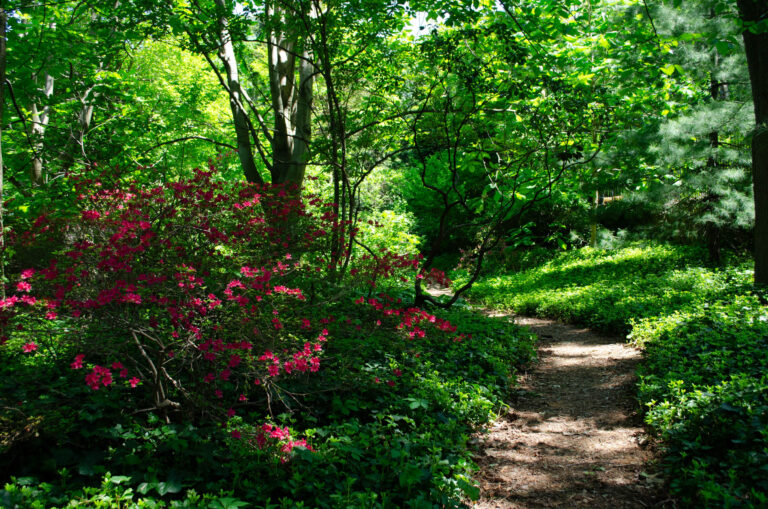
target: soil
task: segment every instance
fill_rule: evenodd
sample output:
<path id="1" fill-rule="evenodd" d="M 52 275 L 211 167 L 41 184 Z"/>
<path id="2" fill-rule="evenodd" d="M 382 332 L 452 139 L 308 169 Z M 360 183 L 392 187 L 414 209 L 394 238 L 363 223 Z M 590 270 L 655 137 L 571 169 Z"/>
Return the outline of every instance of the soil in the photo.
<path id="1" fill-rule="evenodd" d="M 477 509 L 568 508 L 586 507 L 619 509 L 676 506 L 664 493 L 663 482 L 653 471 L 656 456 L 645 435 L 635 395 L 635 371 L 641 352 L 627 345 L 622 337 L 610 336 L 544 319 L 521 317 L 513 317 L 516 323 L 530 327 L 540 338 L 538 364 L 522 376 L 508 410 L 486 431 L 475 436 L 476 458 L 480 471 L 477 476 L 481 489 L 481 498 L 473 507 Z"/>

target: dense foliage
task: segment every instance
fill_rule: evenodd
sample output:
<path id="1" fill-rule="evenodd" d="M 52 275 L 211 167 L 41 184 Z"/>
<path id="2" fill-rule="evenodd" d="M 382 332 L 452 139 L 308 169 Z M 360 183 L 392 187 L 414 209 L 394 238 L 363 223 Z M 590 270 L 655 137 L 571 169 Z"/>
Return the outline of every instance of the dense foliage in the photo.
<path id="1" fill-rule="evenodd" d="M 490 275 L 474 287 L 474 298 L 486 304 L 632 334 L 649 353 L 640 388 L 650 424 L 666 442 L 675 489 L 689 500 L 728 504 L 763 502 L 762 305 L 751 289 L 749 269 L 729 259 L 753 251 L 755 285 L 768 284 L 768 154 L 767 84 L 768 8 L 767 0 L 498 0 L 175 0 L 160 3 L 149 0 L 8 0 L 0 5 L 0 435 L 2 505 L 14 506 L 240 507 L 459 506 L 477 495 L 466 438 L 500 408 L 517 369 L 534 356 L 530 333 L 471 312 L 462 298 L 487 266 L 527 272 Z M 620 251 L 590 249 L 614 239 L 639 241 Z M 731 453 L 724 454 L 711 439 L 737 441 Z M 454 291 L 445 299 L 431 295 L 436 286 Z M 442 272 L 458 266 L 455 284 Z"/>
<path id="2" fill-rule="evenodd" d="M 334 225 L 322 203 L 310 197 L 308 209 L 281 188 L 221 182 L 212 171 L 146 190 L 131 182 L 108 185 L 107 180 L 73 179 L 81 210 L 70 215 L 44 214 L 15 242 L 19 253 L 58 243 L 61 249 L 18 272 L 14 293 L 2 301 L 5 330 L 3 352 L 3 448 L 10 461 L 7 473 L 25 477 L 8 486 L 4 495 L 9 504 L 50 506 L 89 502 L 197 506 L 213 501 L 233 507 L 238 498 L 254 503 L 282 500 L 280 504 L 334 507 L 342 501 L 355 505 L 432 507 L 432 503 L 455 505 L 478 492 L 468 476 L 472 467 L 465 445 L 472 426 L 486 422 L 500 406 L 513 381 L 513 368 L 532 357 L 531 337 L 503 321 L 489 330 L 485 319 L 458 310 L 441 318 L 381 292 L 389 282 L 415 276 L 416 258 L 389 253 L 356 259 L 346 290 L 327 283 L 335 268 L 328 264 L 325 239 Z M 22 460 L 33 452 L 42 460 L 33 465 Z"/>
<path id="3" fill-rule="evenodd" d="M 645 350 L 645 359 L 639 373 L 639 399 L 646 411 L 645 418 L 651 430 L 660 438 L 665 452 L 664 463 L 673 492 L 689 505 L 713 507 L 762 507 L 768 499 L 768 419 L 768 381 L 764 375 L 768 366 L 768 309 L 751 290 L 751 271 L 748 266 L 708 267 L 706 250 L 668 245 L 635 245 L 607 250 L 585 249 L 567 252 L 518 273 L 490 275 L 475 286 L 473 297 L 486 304 L 525 313 L 538 314 L 616 332 L 628 333 L 631 341 Z"/>
<path id="4" fill-rule="evenodd" d="M 768 457 L 766 436 L 768 432 L 768 381 L 765 376 L 768 359 L 766 344 L 768 340 L 768 311 L 753 295 L 733 295 L 724 300 L 711 301 L 666 315 L 642 320 L 633 327 L 632 338 L 646 350 L 646 361 L 640 372 L 640 399 L 649 409 L 645 420 L 667 445 L 667 467 L 672 475 L 671 486 L 687 499 L 711 506 L 764 506 L 768 501 Z"/>

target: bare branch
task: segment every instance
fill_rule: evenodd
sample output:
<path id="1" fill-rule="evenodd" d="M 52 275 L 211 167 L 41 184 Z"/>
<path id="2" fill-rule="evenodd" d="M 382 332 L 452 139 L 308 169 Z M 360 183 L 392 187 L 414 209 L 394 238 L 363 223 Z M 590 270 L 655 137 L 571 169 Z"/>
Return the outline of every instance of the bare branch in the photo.
<path id="1" fill-rule="evenodd" d="M 226 147 L 235 150 L 238 148 L 230 144 L 218 141 L 207 137 L 194 135 L 189 135 L 191 136 L 187 136 L 166 141 L 157 144 L 142 152 L 140 155 L 144 155 L 162 146 L 172 144 L 189 140 L 196 140 L 205 141 L 214 144 L 214 145 Z"/>

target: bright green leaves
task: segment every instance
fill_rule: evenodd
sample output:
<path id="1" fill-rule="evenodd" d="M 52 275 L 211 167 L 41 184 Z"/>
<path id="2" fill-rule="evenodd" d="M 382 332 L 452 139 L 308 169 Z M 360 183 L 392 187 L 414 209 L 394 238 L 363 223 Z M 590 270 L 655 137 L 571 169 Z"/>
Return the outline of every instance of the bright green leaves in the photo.
<path id="1" fill-rule="evenodd" d="M 668 65 L 661 67 L 660 70 L 662 72 L 667 76 L 671 76 L 677 72 L 682 75 L 686 73 L 682 66 L 675 64 L 668 64 Z"/>
<path id="2" fill-rule="evenodd" d="M 669 76 L 675 73 L 675 66 L 672 64 L 668 64 L 670 65 L 665 66 L 660 69 L 663 73 Z"/>

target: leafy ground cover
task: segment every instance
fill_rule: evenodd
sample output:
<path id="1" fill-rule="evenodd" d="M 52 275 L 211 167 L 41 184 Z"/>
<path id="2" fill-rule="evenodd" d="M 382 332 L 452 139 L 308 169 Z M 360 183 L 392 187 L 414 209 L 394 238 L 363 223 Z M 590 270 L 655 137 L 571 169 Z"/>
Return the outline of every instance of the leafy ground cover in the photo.
<path id="1" fill-rule="evenodd" d="M 713 507 L 764 507 L 768 501 L 768 381 L 765 374 L 768 367 L 768 310 L 750 289 L 751 271 L 746 267 L 711 268 L 704 263 L 705 253 L 694 248 L 666 245 L 638 245 L 612 250 L 583 249 L 562 254 L 545 263 L 521 273 L 490 275 L 473 289 L 473 297 L 484 304 L 629 334 L 630 339 L 645 350 L 645 359 L 639 371 L 639 399 L 645 408 L 648 427 L 660 438 L 665 451 L 664 464 L 672 491 L 689 505 Z"/>
<path id="2" fill-rule="evenodd" d="M 306 205 L 287 189 L 225 182 L 213 170 L 151 188 L 107 179 L 74 181 L 79 211 L 46 214 L 15 230 L 10 289 L 0 304 L 0 445 L 3 507 L 460 507 L 478 494 L 466 441 L 474 428 L 494 417 L 515 381 L 515 370 L 533 357 L 533 336 L 502 319 L 494 320 L 460 309 L 439 314 L 409 306 L 398 285 L 417 276 L 429 281 L 434 274 L 417 274 L 414 256 L 386 252 L 350 260 L 349 275 L 340 285 L 339 262 L 327 248 L 341 225 L 318 199 L 310 197 Z"/>
<path id="3" fill-rule="evenodd" d="M 492 420 L 514 383 L 514 367 L 531 360 L 533 338 L 504 319 L 492 319 L 459 309 L 447 314 L 468 335 L 459 343 L 436 337 L 415 345 L 386 331 L 341 337 L 328 344 L 327 363 L 303 388 L 291 387 L 298 404 L 268 419 L 272 425 L 306 437 L 310 449 L 294 448 L 286 461 L 226 432 L 238 428 L 243 437 L 252 430 L 247 423 L 265 419 L 259 408 L 228 421 L 226 428 L 179 422 L 166 423 L 155 413 L 132 415 L 113 394 L 95 393 L 74 381 L 72 374 L 52 365 L 52 352 L 41 352 L 31 358 L 20 351 L 5 357 L 2 370 L 3 412 L 3 456 L 9 463 L 2 474 L 13 476 L 0 497 L 3 507 L 239 507 L 245 500 L 252 507 L 459 507 L 479 493 L 471 477 L 474 467 L 466 446 L 472 428 Z"/>

